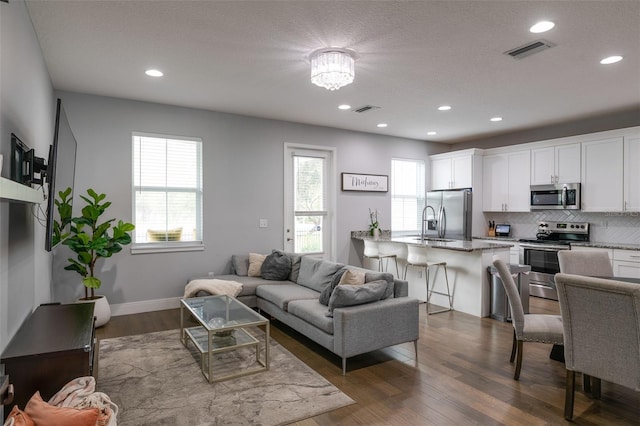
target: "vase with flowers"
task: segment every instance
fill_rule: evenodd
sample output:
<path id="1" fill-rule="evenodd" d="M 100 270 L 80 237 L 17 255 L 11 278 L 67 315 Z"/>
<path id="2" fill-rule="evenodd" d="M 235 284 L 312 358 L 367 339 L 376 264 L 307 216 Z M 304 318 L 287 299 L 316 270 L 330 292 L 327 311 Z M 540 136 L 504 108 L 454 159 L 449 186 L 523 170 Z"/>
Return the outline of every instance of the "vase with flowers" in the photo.
<path id="1" fill-rule="evenodd" d="M 369 207 L 370 223 L 369 227 L 370 235 L 374 237 L 374 239 L 378 239 L 380 234 L 379 224 L 378 217 L 378 212 L 376 208 L 372 211 Z"/>

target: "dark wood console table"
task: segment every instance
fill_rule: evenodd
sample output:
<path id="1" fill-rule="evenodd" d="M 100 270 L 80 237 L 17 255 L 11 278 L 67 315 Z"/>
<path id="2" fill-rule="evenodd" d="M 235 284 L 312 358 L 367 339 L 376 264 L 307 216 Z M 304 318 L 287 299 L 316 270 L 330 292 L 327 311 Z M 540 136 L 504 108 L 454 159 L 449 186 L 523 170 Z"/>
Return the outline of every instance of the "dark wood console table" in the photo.
<path id="1" fill-rule="evenodd" d="M 77 377 L 92 375 L 97 351 L 95 347 L 94 303 L 81 303 L 62 305 L 41 305 L 27 318 L 3 352 L 0 360 L 4 365 L 5 371 L 14 387 L 14 403 L 23 409 L 35 391 L 39 391 L 46 402 L 67 383 Z M 9 412 L 11 407 L 4 411 Z"/>

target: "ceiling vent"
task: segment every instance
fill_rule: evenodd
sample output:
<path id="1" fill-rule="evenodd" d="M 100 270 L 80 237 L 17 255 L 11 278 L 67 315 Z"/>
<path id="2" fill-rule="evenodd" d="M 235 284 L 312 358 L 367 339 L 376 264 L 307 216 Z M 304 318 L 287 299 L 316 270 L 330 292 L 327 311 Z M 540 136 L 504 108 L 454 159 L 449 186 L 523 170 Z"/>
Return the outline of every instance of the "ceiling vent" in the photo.
<path id="1" fill-rule="evenodd" d="M 556 45 L 544 39 L 541 39 L 518 47 L 503 53 L 516 59 L 520 59 L 550 48 Z"/>
<path id="2" fill-rule="evenodd" d="M 352 111 L 359 113 L 363 113 L 376 109 L 380 109 L 380 107 L 371 105 L 366 105 L 364 106 L 360 106 L 362 107 L 352 109 Z"/>

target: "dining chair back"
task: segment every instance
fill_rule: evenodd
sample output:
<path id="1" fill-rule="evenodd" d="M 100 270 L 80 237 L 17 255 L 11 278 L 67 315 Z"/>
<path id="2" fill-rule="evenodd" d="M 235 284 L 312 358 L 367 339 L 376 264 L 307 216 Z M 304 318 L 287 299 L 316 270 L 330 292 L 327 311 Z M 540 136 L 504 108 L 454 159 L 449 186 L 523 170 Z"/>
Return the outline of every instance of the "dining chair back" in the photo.
<path id="1" fill-rule="evenodd" d="M 612 382 L 640 392 L 640 285 L 617 281 L 570 274 L 558 273 L 555 277 L 564 329 L 565 359 L 567 374 L 565 409 L 565 418 L 572 420 L 575 383 L 575 373 L 579 372 L 589 376 L 596 380 L 594 384 L 594 396 L 599 397 L 601 380 Z"/>
<path id="2" fill-rule="evenodd" d="M 563 329 L 561 317 L 559 315 L 537 314 L 525 314 L 516 284 L 506 263 L 496 256 L 493 259 L 493 264 L 497 270 L 508 298 L 511 311 L 514 332 L 510 362 L 516 361 L 516 366 L 514 374 L 514 380 L 519 380 L 522 363 L 523 353 L 523 341 L 554 344 L 559 345 L 563 345 Z"/>
<path id="3" fill-rule="evenodd" d="M 603 250 L 601 251 L 562 250 L 558 252 L 558 260 L 561 273 L 589 276 L 613 276 L 613 268 L 607 252 Z"/>

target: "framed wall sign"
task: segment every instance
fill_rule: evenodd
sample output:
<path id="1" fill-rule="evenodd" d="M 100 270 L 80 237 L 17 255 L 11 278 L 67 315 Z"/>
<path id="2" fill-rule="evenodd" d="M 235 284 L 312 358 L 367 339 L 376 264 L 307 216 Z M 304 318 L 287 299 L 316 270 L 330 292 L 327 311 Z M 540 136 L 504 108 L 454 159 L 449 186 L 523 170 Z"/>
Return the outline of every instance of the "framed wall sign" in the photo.
<path id="1" fill-rule="evenodd" d="M 388 192 L 388 176 L 386 175 L 358 174 L 352 173 L 342 173 L 342 191 L 358 191 L 381 192 Z"/>

